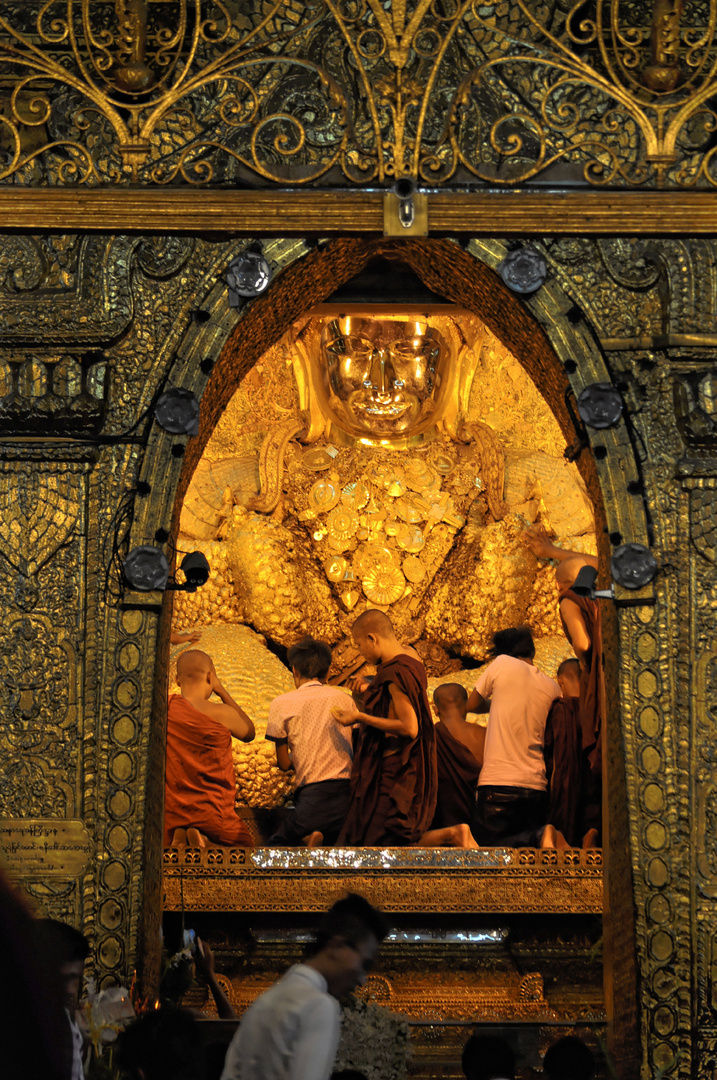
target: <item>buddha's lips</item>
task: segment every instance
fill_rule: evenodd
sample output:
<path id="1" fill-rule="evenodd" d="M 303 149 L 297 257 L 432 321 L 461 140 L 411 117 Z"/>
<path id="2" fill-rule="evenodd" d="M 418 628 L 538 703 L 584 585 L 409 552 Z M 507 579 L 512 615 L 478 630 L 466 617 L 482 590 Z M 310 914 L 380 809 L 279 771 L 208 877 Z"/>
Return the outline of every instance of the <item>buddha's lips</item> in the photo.
<path id="1" fill-rule="evenodd" d="M 372 401 L 367 403 L 353 401 L 352 407 L 370 416 L 390 417 L 398 417 L 403 415 L 411 408 L 411 404 L 407 402 L 391 402 L 384 404 Z"/>

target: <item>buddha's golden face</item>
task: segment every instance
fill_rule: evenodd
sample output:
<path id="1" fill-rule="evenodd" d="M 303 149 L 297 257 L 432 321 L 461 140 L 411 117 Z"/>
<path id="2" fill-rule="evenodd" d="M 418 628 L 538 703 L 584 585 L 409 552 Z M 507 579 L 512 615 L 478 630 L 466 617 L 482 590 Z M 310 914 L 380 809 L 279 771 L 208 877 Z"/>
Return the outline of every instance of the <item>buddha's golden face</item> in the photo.
<path id="1" fill-rule="evenodd" d="M 352 435 L 385 438 L 408 436 L 424 431 L 436 421 L 438 402 L 449 350 L 440 332 L 423 321 L 340 317 L 326 321 L 321 336 L 321 368 L 320 391 L 324 399 L 323 406 L 339 429 Z"/>

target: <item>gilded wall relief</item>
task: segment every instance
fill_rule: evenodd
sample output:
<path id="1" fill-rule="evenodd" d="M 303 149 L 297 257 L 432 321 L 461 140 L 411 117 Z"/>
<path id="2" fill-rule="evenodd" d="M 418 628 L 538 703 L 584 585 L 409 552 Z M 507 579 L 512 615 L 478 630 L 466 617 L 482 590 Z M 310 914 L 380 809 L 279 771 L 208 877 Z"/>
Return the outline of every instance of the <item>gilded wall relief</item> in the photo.
<path id="1" fill-rule="evenodd" d="M 273 0 L 263 5 L 226 0 L 143 0 L 129 8 L 121 2 L 17 0 L 4 5 L 0 28 L 0 57 L 7 101 L 0 124 L 4 152 L 0 180 L 24 185 L 223 184 L 241 182 L 287 184 L 383 184 L 406 175 L 428 185 L 477 183 L 516 186 L 536 179 L 604 187 L 711 187 L 716 183 L 715 159 L 710 137 L 715 120 L 715 25 L 710 6 L 696 1 L 639 5 L 598 0 L 594 5 L 460 0 L 441 5 L 420 0 L 409 8 L 404 3 Z"/>
<path id="2" fill-rule="evenodd" d="M 144 610 L 120 610 L 118 594 L 107 592 L 108 569 L 129 543 L 153 543 L 158 529 L 169 527 L 183 460 L 171 448 L 183 442 L 158 431 L 146 409 L 163 380 L 205 394 L 214 363 L 234 328 L 245 325 L 247 348 L 237 359 L 237 382 L 263 350 L 255 346 L 278 305 L 257 330 L 254 301 L 237 313 L 229 309 L 221 276 L 241 244 L 196 240 L 190 253 L 150 245 L 135 262 L 120 259 L 109 296 L 99 246 L 79 264 L 85 294 L 96 298 L 97 324 L 80 322 L 75 333 L 62 297 L 51 301 L 40 289 L 22 294 L 52 352 L 51 335 L 62 332 L 68 351 L 95 333 L 108 367 L 107 413 L 102 434 L 116 441 L 105 445 L 83 431 L 86 476 L 62 465 L 75 460 L 43 445 L 14 442 L 11 457 L 33 474 L 62 476 L 42 503 L 54 524 L 37 533 L 37 544 L 9 539 L 0 582 L 3 625 L 12 629 L 9 663 L 19 711 L 51 711 L 50 730 L 90 722 L 81 748 L 69 740 L 62 766 L 75 803 L 61 814 L 83 821 L 97 848 L 96 861 L 79 879 L 26 882 L 39 906 L 85 925 L 93 935 L 100 977 L 127 976 L 143 946 L 140 929 L 144 899 L 159 896 L 158 877 L 145 862 L 148 777 L 156 784 L 157 761 L 149 755 L 150 718 L 159 618 L 150 598 Z M 636 277 L 615 266 L 617 243 L 610 249 L 611 273 L 595 248 L 583 266 L 546 245 L 554 278 L 525 305 L 546 329 L 575 393 L 594 380 L 621 383 L 629 418 L 620 428 L 590 437 L 605 504 L 607 541 L 653 538 L 661 571 L 654 606 L 618 609 L 620 636 L 612 645 L 619 668 L 621 719 L 613 754 L 626 776 L 626 830 L 612 842 L 629 846 L 628 866 L 618 885 L 635 911 L 642 994 L 638 1011 L 647 1068 L 684 1073 L 699 1002 L 687 990 L 695 954 L 700 1009 L 712 1010 L 713 964 L 709 933 L 713 872 L 700 825 L 711 811 L 710 719 L 693 701 L 693 728 L 686 717 L 691 648 L 705 655 L 712 652 L 711 454 L 682 443 L 674 415 L 673 380 L 694 369 L 708 373 L 714 362 L 707 348 L 683 344 L 662 348 L 639 346 L 639 336 L 660 339 L 666 309 L 680 334 L 703 333 L 713 317 L 711 294 L 697 281 L 711 278 L 714 253 L 707 243 L 657 246 L 671 286 L 664 296 L 644 266 Z M 63 688 L 48 677 L 26 686 L 23 627 L 69 677 Z M 42 737 L 33 717 L 21 717 L 8 737 L 7 767 L 22 767 L 18 739 Z M 267 246 L 278 272 L 308 255 L 303 241 L 278 239 Z M 496 241 L 473 241 L 469 254 L 495 267 L 506 249 Z M 102 328 L 118 306 L 132 315 L 123 336 L 110 342 Z M 60 495 L 72 504 L 76 525 L 67 536 L 54 522 Z M 673 479 L 687 458 L 698 460 L 689 496 Z M 38 767 L 50 772 L 56 751 L 38 742 Z M 0 294 L 0 318 L 19 302 L 14 291 Z M 601 357 L 594 337 L 624 341 Z M 56 794 L 32 816 L 53 818 Z M 177 271 L 157 285 L 164 255 Z M 619 955 L 630 955 L 630 936 L 617 940 Z M 25 347 L 27 320 L 18 329 L 17 347 Z M 211 395 L 206 395 L 212 430 L 216 424 Z M 30 525 L 36 509 L 31 499 L 24 512 Z M 32 798 L 14 816 L 29 817 Z M 634 325 L 636 348 L 624 347 Z M 19 551 L 29 564 L 25 572 L 18 569 Z M 704 813 L 690 816 L 700 797 Z M 65 694 L 75 678 L 74 702 Z M 692 630 L 685 614 L 694 610 Z"/>
<path id="3" fill-rule="evenodd" d="M 273 651 L 309 633 L 331 643 L 335 658 L 331 676 L 340 679 L 363 663 L 350 638 L 351 623 L 371 604 L 388 611 L 401 636 L 424 656 L 432 690 L 440 677 L 473 686 L 478 673 L 462 661 L 486 663 L 494 630 L 530 619 L 538 642 L 538 664 L 552 674 L 569 650 L 559 627 L 551 567 L 539 565 L 520 539 L 526 525 L 540 519 L 567 547 L 595 553 L 593 511 L 578 470 L 564 459 L 564 437 L 535 387 L 516 359 L 475 316 L 448 309 L 425 318 L 400 309 L 386 317 L 357 312 L 340 320 L 323 314 L 300 319 L 260 359 L 230 400 L 193 475 L 180 515 L 178 548 L 204 550 L 212 564 L 210 580 L 199 592 L 175 597 L 174 628 L 202 628 L 204 648 L 213 656 L 226 686 L 247 707 L 261 738 L 254 745 L 234 744 L 238 805 L 268 808 L 286 797 L 288 779 L 275 768 L 273 748 L 262 740 L 271 698 L 293 686 L 287 671 L 258 635 L 264 635 Z M 403 388 L 386 393 L 389 378 Z M 324 386 L 321 373 L 328 368 L 334 374 Z M 427 366 L 417 381 L 416 370 L 424 360 Z"/>

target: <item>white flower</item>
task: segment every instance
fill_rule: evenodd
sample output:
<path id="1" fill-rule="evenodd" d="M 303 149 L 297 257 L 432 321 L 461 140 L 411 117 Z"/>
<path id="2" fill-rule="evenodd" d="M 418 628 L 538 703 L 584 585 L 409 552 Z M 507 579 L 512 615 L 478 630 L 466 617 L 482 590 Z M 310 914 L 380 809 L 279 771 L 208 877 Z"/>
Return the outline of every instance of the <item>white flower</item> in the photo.
<path id="1" fill-rule="evenodd" d="M 410 1042 L 410 1029 L 405 1017 L 394 1013 L 389 1009 L 359 998 L 354 998 L 342 1011 L 341 1039 L 334 1070 L 355 1069 L 363 1073 L 368 1080 L 406 1080 L 411 1053 Z"/>

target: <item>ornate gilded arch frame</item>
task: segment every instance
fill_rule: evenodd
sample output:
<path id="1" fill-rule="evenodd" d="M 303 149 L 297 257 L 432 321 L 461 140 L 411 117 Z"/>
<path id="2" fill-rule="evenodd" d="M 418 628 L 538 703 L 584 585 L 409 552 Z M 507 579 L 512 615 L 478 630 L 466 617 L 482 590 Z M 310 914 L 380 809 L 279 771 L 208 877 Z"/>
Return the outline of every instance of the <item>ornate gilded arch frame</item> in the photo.
<path id="1" fill-rule="evenodd" d="M 606 641 L 611 688 L 606 931 L 613 968 L 606 989 L 620 1076 L 712 1076 L 717 1060 L 717 845 L 717 756 L 715 752 L 717 557 L 716 477 L 717 265 L 715 110 L 717 20 L 711 3 L 495 4 L 367 1 L 357 5 L 276 0 L 253 6 L 248 26 L 232 18 L 251 5 L 225 1 L 8 0 L 0 18 L 6 95 L 0 185 L 7 281 L 0 302 L 4 356 L 32 349 L 38 362 L 91 348 L 103 351 L 111 386 L 108 414 L 98 437 L 9 439 L 0 448 L 4 552 L 30 554 L 24 569 L 0 582 L 8 670 L 40 667 L 41 734 L 13 702 L 2 738 L 13 825 L 56 835 L 46 875 L 30 839 L 19 858 L 29 892 L 46 909 L 82 924 L 93 940 L 99 980 L 128 975 L 139 957 L 150 982 L 157 968 L 165 671 L 169 617 L 160 595 L 106 598 L 107 544 L 120 508 L 132 507 L 131 543 L 149 543 L 172 528 L 188 477 L 232 387 L 287 321 L 327 293 L 308 278 L 351 276 L 381 241 L 390 186 L 399 176 L 422 183 L 431 240 L 409 240 L 401 248 L 429 286 L 490 318 L 500 337 L 501 302 L 517 317 L 505 331 L 536 347 L 521 352 L 572 443 L 575 435 L 563 398 L 593 381 L 622 382 L 627 408 L 621 425 L 591 438 L 580 460 L 602 521 L 602 564 L 616 539 L 650 542 L 661 567 L 654 586 L 631 597 L 656 603 L 626 608 L 620 589 Z M 238 314 L 227 307 L 222 274 L 244 239 L 260 237 L 277 276 L 270 292 Z M 517 302 L 492 275 L 509 238 L 532 239 L 549 261 L 549 283 L 531 298 Z M 158 430 L 146 413 L 165 378 L 202 398 L 202 433 L 187 445 Z M 311 72 L 299 102 L 312 98 L 317 125 L 277 114 L 274 104 L 284 70 Z M 135 19 L 97 39 L 91 20 L 130 7 Z M 133 127 L 117 97 L 137 77 Z M 153 17 L 181 12 L 169 36 L 154 34 Z M 48 792 L 45 801 L 27 788 L 28 759 Z M 233 88 L 247 78 L 247 108 L 232 109 Z M 356 63 L 341 71 L 336 40 L 347 45 Z M 189 35 L 191 11 L 218 14 Z M 416 138 L 410 111 L 429 119 L 439 117 Z M 167 43 L 177 56 L 186 47 L 187 65 L 165 64 Z M 361 131 L 351 123 L 365 104 L 371 116 Z M 318 251 L 306 238 L 340 237 Z"/>
<path id="2" fill-rule="evenodd" d="M 353 276 L 375 255 L 402 260 L 434 291 L 466 309 L 475 311 L 522 362 L 560 423 L 568 445 L 587 435 L 577 429 L 566 399 L 593 382 L 611 379 L 588 322 L 568 319 L 574 303 L 555 276 L 529 300 L 519 299 L 504 286 L 495 269 L 507 251 L 504 241 L 472 240 L 465 250 L 453 241 L 430 239 L 399 240 L 347 238 L 330 241 L 318 249 L 293 240 L 270 240 L 263 249 L 280 269 L 266 293 L 239 315 L 228 306 L 227 290 L 220 281 L 200 302 L 200 315 L 185 334 L 168 377 L 169 383 L 193 390 L 201 400 L 200 434 L 187 443 L 180 458 L 172 454 L 178 440 L 154 427 L 140 476 L 153 493 L 137 507 L 130 544 L 145 542 L 160 522 L 171 522 L 175 533 L 182 500 L 196 463 L 234 389 L 258 359 L 295 319 Z M 647 816 L 638 796 L 636 725 L 633 686 L 639 676 L 632 659 L 655 628 L 654 595 L 648 588 L 639 593 L 645 607 L 620 607 L 628 595 L 618 588 L 617 608 L 606 608 L 606 635 L 611 704 L 608 731 L 608 836 L 606 843 L 605 932 L 608 958 L 607 996 L 620 1020 L 616 1049 L 621 1058 L 636 1054 L 636 936 L 645 935 L 644 908 L 646 886 L 641 873 Z M 577 459 L 595 506 L 603 577 L 611 545 L 627 539 L 649 543 L 649 523 L 643 498 L 629 493 L 639 488 L 640 472 L 630 431 L 622 424 L 615 428 L 591 434 L 591 443 Z M 143 941 L 153 941 L 159 912 L 156 875 L 152 871 L 145 887 Z M 154 698 L 150 762 L 161 761 L 166 703 L 161 691 Z M 145 827 L 145 857 L 158 866 L 160 831 L 157 814 L 149 814 Z M 161 768 L 149 767 L 147 794 L 150 805 L 160 807 Z M 170 611 L 165 603 L 158 656 L 165 656 Z M 165 686 L 164 661 L 158 659 L 154 686 Z M 207 359 L 214 361 L 207 375 Z"/>

